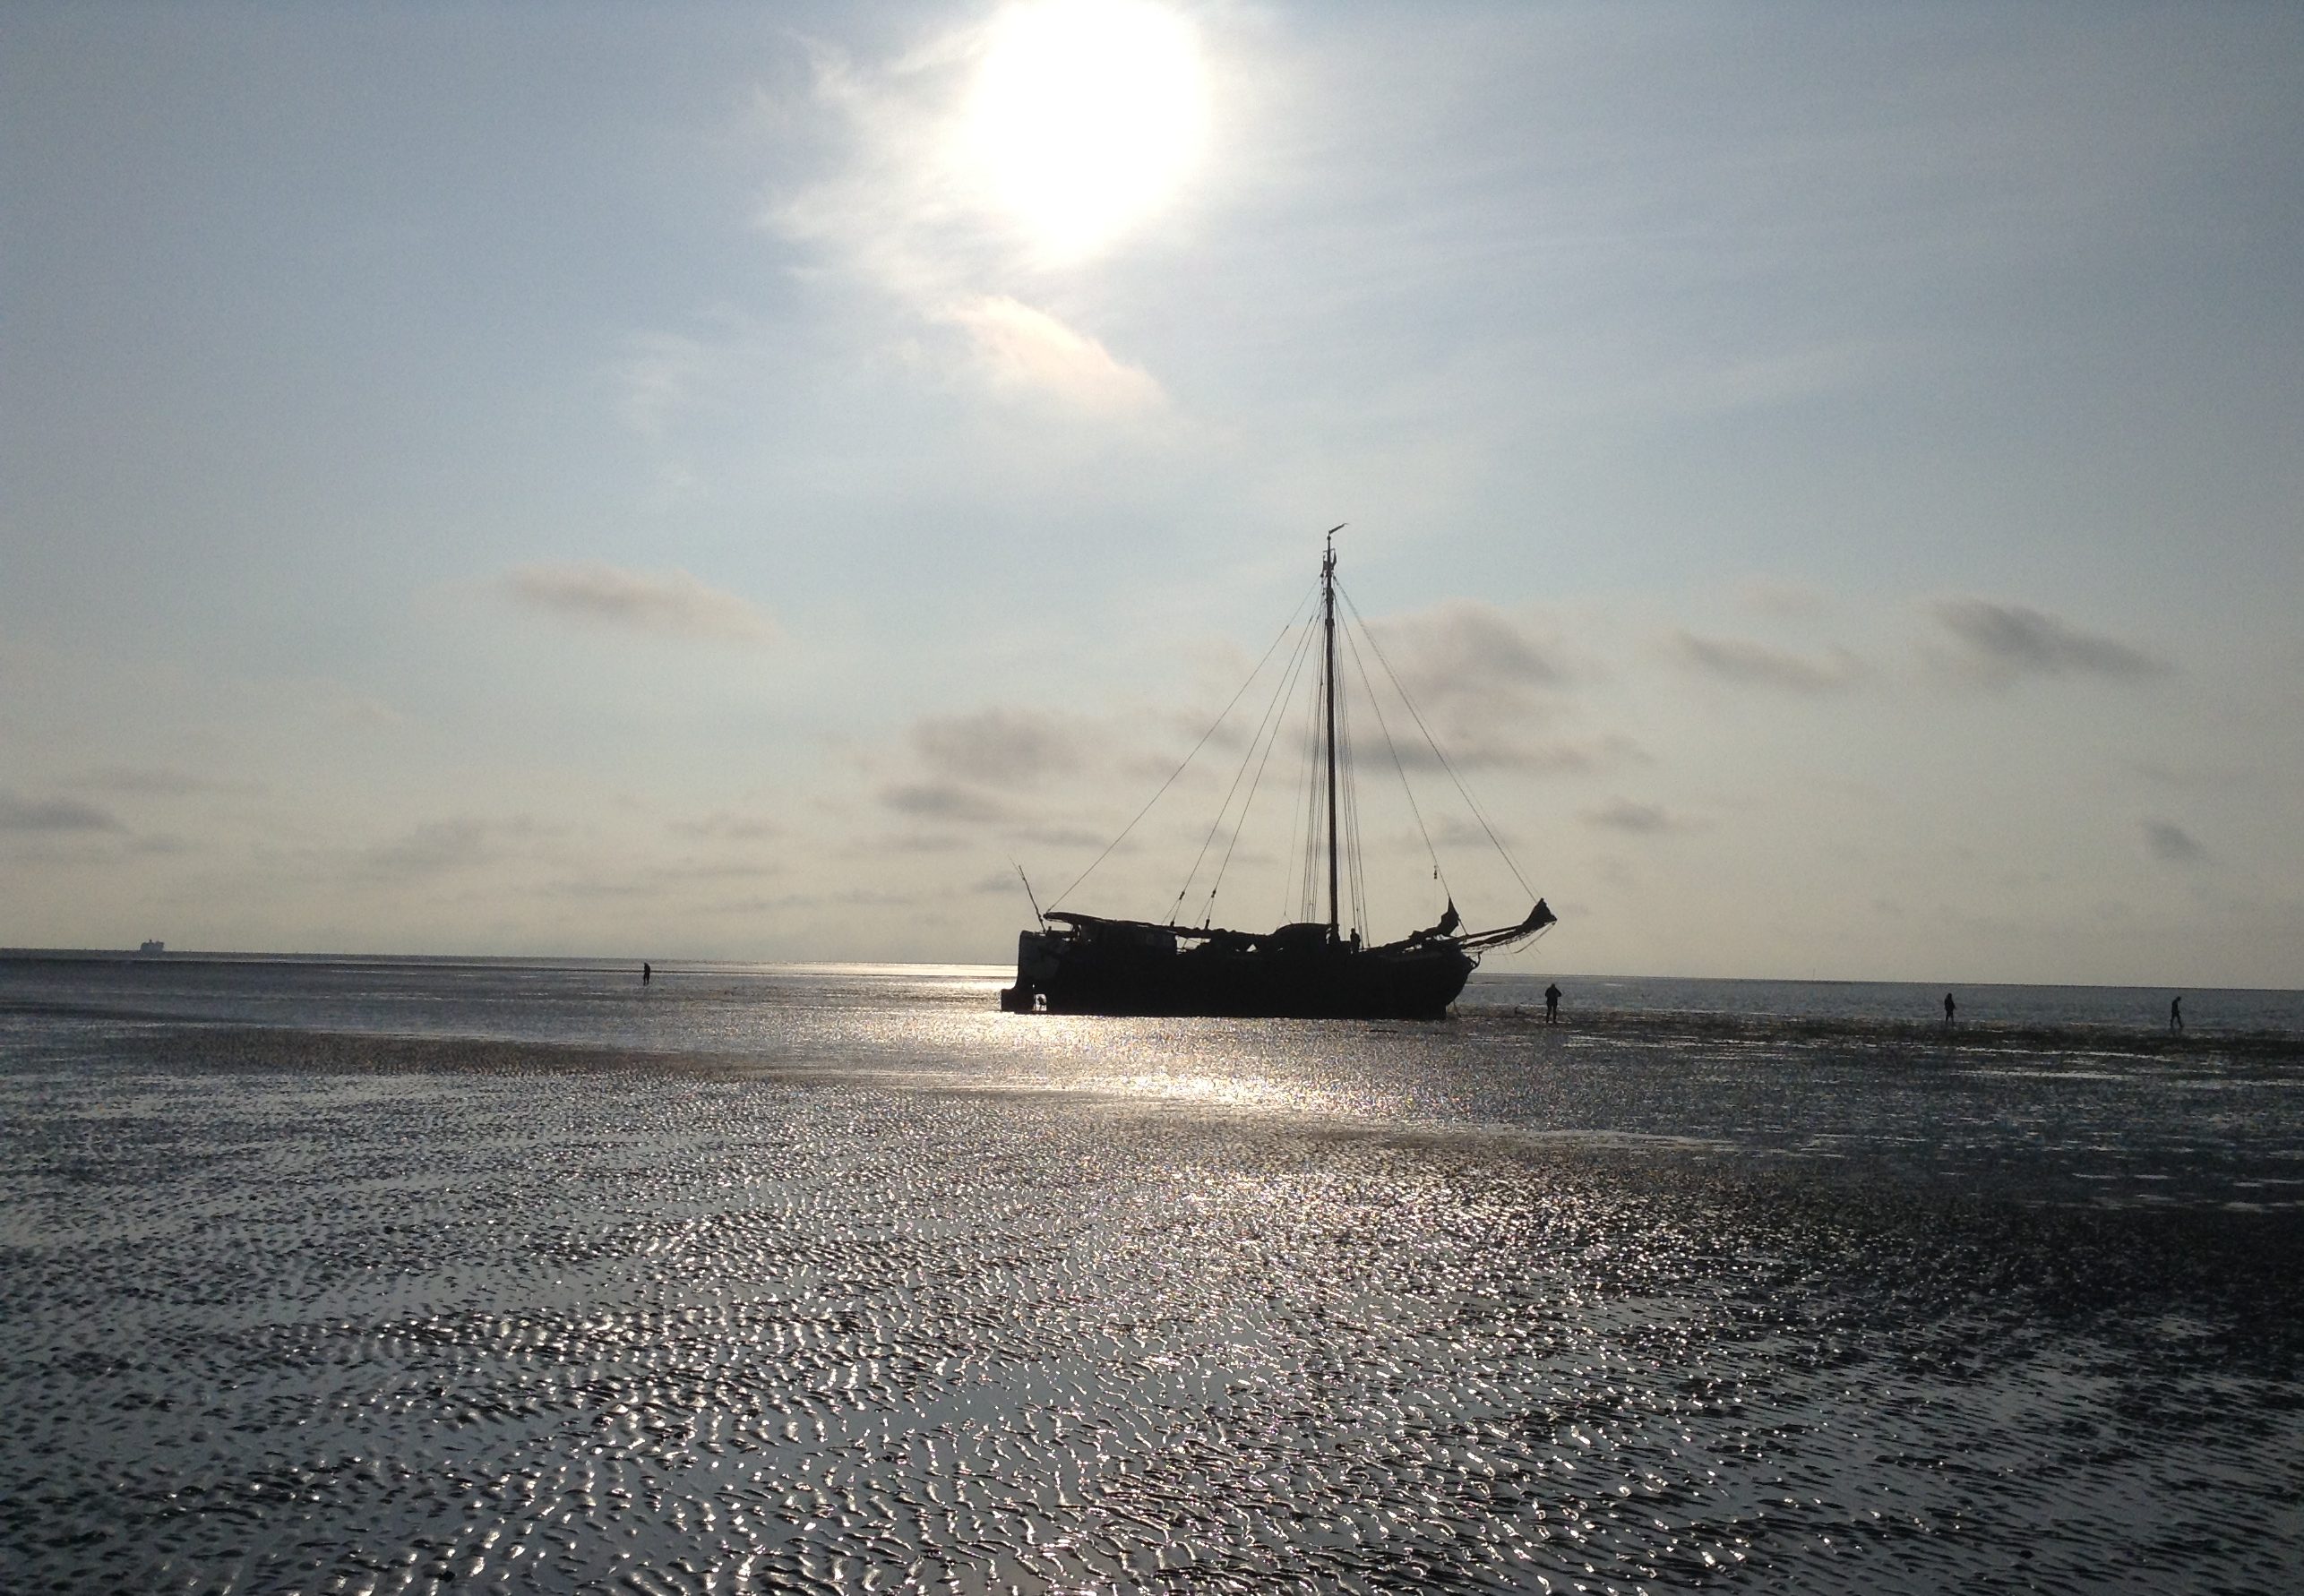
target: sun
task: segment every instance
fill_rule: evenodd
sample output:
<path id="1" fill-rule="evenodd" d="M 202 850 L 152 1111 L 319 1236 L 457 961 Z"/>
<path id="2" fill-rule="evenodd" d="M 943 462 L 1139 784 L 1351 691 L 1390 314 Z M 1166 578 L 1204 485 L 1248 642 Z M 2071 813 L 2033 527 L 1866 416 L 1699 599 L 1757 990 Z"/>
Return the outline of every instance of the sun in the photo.
<path id="1" fill-rule="evenodd" d="M 1205 135 L 1206 82 L 1194 30 L 1182 17 L 1147 0 L 1040 0 L 1007 10 L 994 22 L 967 115 L 970 150 L 998 203 L 1019 218 L 1045 256 L 1067 261 L 1095 253 L 1158 206 L 1199 158 Z"/>

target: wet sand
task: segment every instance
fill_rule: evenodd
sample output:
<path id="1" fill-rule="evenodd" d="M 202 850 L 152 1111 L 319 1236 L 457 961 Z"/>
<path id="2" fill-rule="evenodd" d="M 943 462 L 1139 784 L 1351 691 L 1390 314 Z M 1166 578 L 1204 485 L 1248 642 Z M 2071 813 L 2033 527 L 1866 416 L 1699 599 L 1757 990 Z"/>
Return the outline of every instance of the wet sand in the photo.
<path id="1" fill-rule="evenodd" d="M 1509 1039 L 1558 1050 L 1553 1066 L 1452 1114 L 1350 1112 L 1356 1103 L 1460 1103 L 1469 1088 L 1442 1068 L 1301 1102 L 1144 1088 L 1160 1038 L 1070 1084 L 1043 1072 L 769 1066 L 740 1056 L 161 1024 L 14 1043 L 8 1052 L 0 1302 L 7 1325 L 0 1583 L 21 1590 L 1603 1590 L 2288 1592 L 2304 1554 L 2304 1214 L 2236 1195 L 2299 1174 L 2287 1135 L 2246 1138 L 2214 1180 L 2179 1178 L 2188 1137 L 2123 1149 L 2122 1200 L 2098 1201 L 2083 1171 L 1981 1136 L 1967 1156 L 1898 1155 L 1896 1124 L 1818 1151 L 1799 1107 L 1847 1120 L 1833 1071 L 1881 1068 L 1834 1033 L 1777 1097 L 1705 1098 L 1706 1057 L 1741 1045 L 1727 1030 L 1661 1023 L 1640 1035 Z M 2089 1073 L 2020 1048 L 1918 1092 L 1932 1126 L 2037 1105 L 2027 1068 Z M 1621 1115 L 1552 1114 L 1575 1046 L 1607 1047 Z M 1442 1038 L 1470 1071 L 1512 1020 L 1494 1016 Z M 2040 1146 L 2102 1140 L 2102 1117 L 2077 1108 Z M 2213 1078 L 2285 1077 L 2281 1060 L 2219 1060 Z"/>

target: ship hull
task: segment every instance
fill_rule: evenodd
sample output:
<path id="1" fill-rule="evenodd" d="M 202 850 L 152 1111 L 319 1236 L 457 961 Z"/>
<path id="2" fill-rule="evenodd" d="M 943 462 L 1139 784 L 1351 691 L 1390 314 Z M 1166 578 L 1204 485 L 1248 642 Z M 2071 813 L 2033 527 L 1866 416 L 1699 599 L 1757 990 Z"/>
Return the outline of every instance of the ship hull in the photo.
<path id="1" fill-rule="evenodd" d="M 1166 939 L 1085 938 L 1062 931 L 1021 933 L 1017 984 L 1002 993 L 1003 1007 L 1017 1011 L 1125 1016 L 1199 1016 L 1256 1017 L 1432 1019 L 1443 1017 L 1477 962 L 1449 942 L 1366 948 L 1183 948 Z"/>

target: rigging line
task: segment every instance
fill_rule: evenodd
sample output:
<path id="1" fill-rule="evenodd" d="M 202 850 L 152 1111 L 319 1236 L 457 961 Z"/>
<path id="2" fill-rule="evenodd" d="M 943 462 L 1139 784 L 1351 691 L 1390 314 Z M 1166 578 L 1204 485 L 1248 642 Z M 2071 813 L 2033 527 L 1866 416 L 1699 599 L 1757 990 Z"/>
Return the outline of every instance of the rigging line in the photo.
<path id="1" fill-rule="evenodd" d="M 1339 699 L 1340 754 L 1345 761 L 1345 822 L 1351 900 L 1354 907 L 1354 929 L 1365 933 L 1370 928 L 1358 797 L 1349 699 Z"/>
<path id="2" fill-rule="evenodd" d="M 1372 941 L 1372 913 L 1369 895 L 1369 884 L 1363 836 L 1363 812 L 1360 807 L 1355 761 L 1354 783 L 1351 794 L 1350 842 L 1354 862 L 1354 897 L 1361 930 L 1365 940 Z M 1349 745 L 1355 751 L 1359 729 L 1355 725 Z"/>
<path id="3" fill-rule="evenodd" d="M 1272 721 L 1277 707 L 1288 695 L 1301 670 L 1311 631 L 1306 626 L 1288 663 L 1282 672 L 1274 694 L 1247 748 L 1232 783 L 1169 911 L 1170 923 L 1179 923 L 1177 916 L 1217 831 L 1221 828 L 1249 763 L 1255 759 L 1257 747 Z"/>
<path id="4" fill-rule="evenodd" d="M 1281 879 L 1282 896 L 1277 916 L 1277 923 L 1287 923 L 1292 920 L 1290 897 L 1294 882 L 1294 870 L 1299 827 L 1304 817 L 1292 806 L 1291 812 L 1291 832 L 1286 849 L 1280 856 L 1282 863 Z M 1309 780 L 1308 773 L 1300 770 L 1298 791 Z M 1280 734 L 1280 728 L 1276 727 L 1274 737 L 1276 744 Z"/>
<path id="5" fill-rule="evenodd" d="M 1346 631 L 1346 641 L 1352 651 L 1353 661 L 1366 691 L 1370 707 L 1374 713 L 1409 807 L 1433 867 L 1434 877 L 1449 890 L 1443 867 L 1422 816 L 1395 740 L 1391 737 L 1386 719 L 1353 631 Z M 1355 630 L 1364 631 L 1364 623 Z"/>
<path id="6" fill-rule="evenodd" d="M 1216 717 L 1148 802 L 1080 875 L 1049 904 L 1050 910 L 1057 906 L 1093 872 L 1153 807 L 1222 724 L 1296 624 L 1296 615 L 1303 610 L 1305 600 L 1302 600 L 1259 662 Z"/>
<path id="7" fill-rule="evenodd" d="M 1287 668 L 1284 671 L 1225 796 L 1171 909 L 1170 923 L 1178 923 L 1176 914 L 1188 894 L 1216 833 L 1221 829 L 1250 764 L 1256 759 L 1259 745 L 1264 742 L 1268 729 L 1274 728 L 1278 709 L 1300 673 L 1312 631 L 1307 626 Z M 1244 823 L 1246 807 L 1243 803 L 1242 819 Z M 1212 882 L 1210 896 L 1212 901 L 1215 888 Z M 1238 832 L 1236 827 L 1234 835 L 1236 843 Z"/>
<path id="8" fill-rule="evenodd" d="M 1369 638 L 1370 645 L 1434 754 L 1525 893 L 1533 898 L 1537 896 L 1526 880 L 1448 756 L 1440 748 L 1385 655 L 1380 645 L 1348 595 L 1344 595 L 1345 602 Z"/>
<path id="9" fill-rule="evenodd" d="M 1259 762 L 1256 775 L 1242 802 L 1239 818 L 1234 826 L 1226 849 L 1212 880 L 1207 900 L 1208 905 L 1203 922 L 1204 928 L 1212 920 L 1213 905 L 1223 878 L 1228 869 L 1229 862 L 1245 829 L 1249 810 L 1261 784 L 1265 769 L 1280 737 L 1281 725 L 1279 716 L 1276 713 L 1271 721 L 1271 736 L 1265 741 L 1263 759 Z M 1304 630 L 1308 642 L 1311 633 L 1309 626 Z M 1302 656 L 1301 652 L 1298 657 L 1300 664 Z M 1275 709 L 1279 708 L 1276 699 Z"/>
<path id="10" fill-rule="evenodd" d="M 1341 805 L 1338 824 L 1339 850 L 1343 858 L 1346 899 L 1338 932 L 1340 936 L 1347 927 L 1357 927 L 1361 922 L 1362 904 L 1359 885 L 1360 864 L 1356 820 L 1356 785 L 1353 779 L 1353 768 L 1349 702 L 1342 697 L 1339 682 L 1337 707 L 1336 737 Z"/>
<path id="11" fill-rule="evenodd" d="M 1351 774 L 1348 707 L 1338 698 L 1334 729 L 1338 800 L 1336 824 L 1343 895 L 1336 908 L 1337 933 L 1341 938 L 1351 926 L 1357 913 L 1357 901 L 1353 893 L 1354 862 L 1352 811 L 1354 794 Z"/>
<path id="12" fill-rule="evenodd" d="M 1316 907 L 1318 862 L 1322 843 L 1322 811 L 1320 785 L 1316 777 L 1319 760 L 1320 728 L 1319 707 L 1316 695 L 1304 712 L 1303 752 L 1300 769 L 1299 792 L 1302 794 L 1304 837 L 1297 903 L 1293 914 L 1284 906 L 1284 918 L 1309 923 Z"/>
<path id="13" fill-rule="evenodd" d="M 1300 800 L 1292 820 L 1292 843 L 1300 821 L 1302 838 L 1302 851 L 1290 860 L 1294 872 L 1288 883 L 1293 898 L 1285 894 L 1279 920 L 1285 924 L 1308 919 L 1311 877 L 1318 844 L 1317 788 L 1313 775 L 1317 758 L 1317 735 L 1313 713 L 1308 709 L 1304 716 L 1296 789 Z"/>
<path id="14" fill-rule="evenodd" d="M 1347 632 L 1347 643 L 1351 647 L 1354 664 L 1367 693 L 1370 706 L 1374 714 L 1409 808 L 1433 868 L 1434 878 L 1447 886 L 1443 869 L 1427 827 L 1423 821 L 1396 742 L 1389 732 L 1388 722 L 1382 713 L 1380 698 L 1375 692 L 1356 639 Z"/>
<path id="15" fill-rule="evenodd" d="M 1326 919 L 1321 899 L 1325 879 L 1323 862 L 1329 832 L 1321 774 L 1325 733 L 1323 708 L 1316 688 L 1307 698 L 1305 718 L 1308 744 L 1305 785 L 1309 833 L 1302 891 L 1302 922 L 1310 923 Z"/>

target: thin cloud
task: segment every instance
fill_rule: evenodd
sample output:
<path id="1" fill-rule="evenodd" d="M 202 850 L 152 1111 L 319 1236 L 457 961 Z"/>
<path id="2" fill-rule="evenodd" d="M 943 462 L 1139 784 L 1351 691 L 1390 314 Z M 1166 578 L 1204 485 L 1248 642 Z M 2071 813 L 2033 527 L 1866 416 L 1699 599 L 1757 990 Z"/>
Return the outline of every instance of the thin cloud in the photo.
<path id="1" fill-rule="evenodd" d="M 628 901 L 653 897 L 662 892 L 661 884 L 654 881 L 611 880 L 578 877 L 546 882 L 536 889 L 551 897 L 585 901 Z"/>
<path id="2" fill-rule="evenodd" d="M 1672 650 L 1683 666 L 1725 683 L 1810 694 L 1836 691 L 1851 684 L 1861 673 L 1861 664 L 1853 653 L 1835 647 L 1819 660 L 1746 639 L 1711 638 L 1680 630 L 1672 638 Z"/>
<path id="3" fill-rule="evenodd" d="M 1498 828 L 1492 837 L 1490 830 L 1476 822 L 1457 815 L 1447 815 L 1432 824 L 1431 831 L 1431 840 L 1440 845 L 1452 848 L 1474 847 L 1492 849 L 1499 845 L 1509 848 L 1519 839 L 1509 828 Z"/>
<path id="4" fill-rule="evenodd" d="M 708 585 L 684 571 L 640 571 L 595 561 L 517 566 L 503 578 L 503 586 L 515 600 L 532 608 L 580 622 L 657 636 L 762 645 L 775 641 L 778 634 L 773 621 L 749 600 Z"/>
<path id="5" fill-rule="evenodd" d="M 116 815 L 96 804 L 74 798 L 36 800 L 23 798 L 11 791 L 0 790 L 0 830 L 48 833 L 93 832 L 123 832 L 128 828 Z"/>
<path id="6" fill-rule="evenodd" d="M 1459 599 L 1368 625 L 1376 648 L 1365 659 L 1352 654 L 1342 666 L 1356 679 L 1363 666 L 1377 690 L 1394 742 L 1403 761 L 1426 767 L 1435 762 L 1414 718 L 1405 714 L 1383 670 L 1388 663 L 1447 759 L 1460 768 L 1508 767 L 1535 770 L 1581 769 L 1603 756 L 1599 746 L 1534 737 L 1533 730 L 1558 716 L 1560 696 L 1574 677 L 1563 650 L 1520 619 L 1480 600 Z"/>
<path id="7" fill-rule="evenodd" d="M 2141 757 L 2125 761 L 2126 767 L 2138 776 L 2157 785 L 2183 791 L 2232 792 L 2280 786 L 2279 779 L 2263 768 L 2231 763 L 2175 764 L 2161 759 Z"/>
<path id="8" fill-rule="evenodd" d="M 1756 577 L 1737 584 L 1736 599 L 1747 611 L 1773 619 L 1786 620 L 1808 619 L 1823 614 L 1829 605 L 1823 591 L 1808 583 L 1784 579 Z"/>
<path id="9" fill-rule="evenodd" d="M 223 785 L 168 768 L 110 766 L 96 769 L 69 785 L 82 788 L 146 796 L 180 796 L 219 788 Z"/>
<path id="10" fill-rule="evenodd" d="M 876 837 L 853 845 L 846 851 L 860 856 L 873 857 L 893 853 L 932 854 L 951 854 L 971 845 L 959 837 L 948 834 L 931 832 L 905 832 Z"/>
<path id="11" fill-rule="evenodd" d="M 394 841 L 366 850 L 362 862 L 370 874 L 392 878 L 429 876 L 480 863 L 494 855 L 494 828 L 486 821 L 467 818 L 422 823 Z"/>
<path id="12" fill-rule="evenodd" d="M 789 868 L 783 861 L 708 856 L 684 859 L 650 866 L 651 879 L 691 880 L 707 881 L 772 877 L 789 874 Z"/>
<path id="13" fill-rule="evenodd" d="M 814 246 L 844 268 L 916 306 L 935 303 L 961 280 L 980 276 L 1017 253 L 979 175 L 967 166 L 961 119 L 966 84 L 985 43 L 980 29 L 950 35 L 883 70 L 859 65 L 828 47 L 812 47 L 807 103 L 769 103 L 778 147 L 794 148 L 795 126 L 839 145 L 829 174 L 780 191 L 764 210 L 761 225 L 795 242 Z"/>
<path id="14" fill-rule="evenodd" d="M 391 841 L 365 849 L 357 861 L 364 873 L 386 880 L 424 878 L 453 872 L 499 861 L 525 847 L 532 852 L 536 843 L 554 830 L 525 816 L 494 820 L 466 816 L 421 823 Z"/>
<path id="15" fill-rule="evenodd" d="M 708 362 L 704 347 L 692 338 L 669 333 L 650 333 L 632 339 L 626 356 L 615 368 L 623 390 L 620 408 L 624 421 L 636 433 L 653 441 L 662 441 L 681 414 L 692 406 L 694 390 Z"/>
<path id="16" fill-rule="evenodd" d="M 678 834 L 708 839 L 744 842 L 770 840 L 783 835 L 784 827 L 774 819 L 761 816 L 723 811 L 695 819 L 672 821 L 671 829 Z"/>
<path id="17" fill-rule="evenodd" d="M 2146 848 L 2155 857 L 2165 862 L 2188 865 L 2205 862 L 2209 852 L 2182 828 L 2167 819 L 2147 819 L 2142 827 Z"/>
<path id="18" fill-rule="evenodd" d="M 411 724 L 409 716 L 381 699 L 370 695 L 352 695 L 342 699 L 334 707 L 333 718 L 345 725 L 365 729 L 399 728 Z"/>
<path id="19" fill-rule="evenodd" d="M 975 22 L 931 38 L 904 58 L 884 65 L 860 65 L 824 47 L 814 52 L 806 123 L 813 134 L 838 142 L 830 171 L 782 193 L 761 217 L 764 227 L 823 256 L 845 278 L 874 285 L 911 325 L 894 340 L 898 347 L 918 348 L 917 332 L 938 324 L 959 331 L 954 355 L 965 373 L 998 392 L 1053 399 L 1081 410 L 1110 416 L 1144 414 L 1165 407 L 1166 394 L 1150 373 L 1113 356 L 1101 341 L 1046 310 L 991 289 L 1036 264 L 1041 250 L 1000 198 L 971 150 L 966 120 L 970 85 L 992 36 L 987 25 Z M 666 399 L 677 403 L 688 380 L 677 345 L 645 352 L 630 376 L 642 418 L 660 415 Z"/>
<path id="20" fill-rule="evenodd" d="M 2077 628 L 2056 617 L 2024 605 L 1998 604 L 1974 597 L 1939 600 L 1933 612 L 1953 640 L 1952 664 L 1959 673 L 1987 686 L 2005 687 L 2027 677 L 2090 676 L 2115 681 L 2137 681 L 2171 674 L 2173 665 L 2136 646 Z"/>
<path id="21" fill-rule="evenodd" d="M 1686 824 L 1658 805 L 1640 802 L 1619 796 L 1596 809 L 1586 811 L 1583 817 L 1586 823 L 1597 828 L 1638 835 L 1653 835 L 1688 828 Z"/>
<path id="22" fill-rule="evenodd" d="M 1079 724 L 1057 716 L 1019 708 L 995 707 L 963 715 L 924 717 L 915 723 L 910 735 L 916 749 L 931 767 L 949 777 L 995 785 L 1025 784 L 1079 766 L 1088 733 Z"/>
<path id="23" fill-rule="evenodd" d="M 1107 413 L 1150 410 L 1166 403 L 1160 384 L 1142 369 L 1118 360 L 1096 339 L 1080 332 L 1053 316 L 1006 296 L 986 296 L 947 305 L 941 317 L 967 334 L 975 365 L 996 390 L 1046 394 L 1088 410 Z"/>
<path id="24" fill-rule="evenodd" d="M 1054 824 L 1019 826 L 1006 834 L 1012 842 L 1052 848 L 1082 848 L 1097 851 L 1110 843 L 1114 856 L 1122 856 L 1139 851 L 1139 845 L 1131 838 L 1115 839 L 1112 835 L 1086 826 Z"/>
<path id="25" fill-rule="evenodd" d="M 1437 699 L 1486 680 L 1526 685 L 1557 686 L 1568 682 L 1571 674 L 1556 648 L 1499 607 L 1472 599 L 1453 599 L 1423 611 L 1373 622 L 1370 628 L 1411 693 Z"/>
<path id="26" fill-rule="evenodd" d="M 1450 762 L 1458 769 L 1507 768 L 1535 776 L 1561 776 L 1586 773 L 1624 765 L 1651 763 L 1650 757 L 1633 740 L 1617 734 L 1593 738 L 1569 737 L 1522 737 L 1505 727 L 1489 737 L 1475 737 L 1466 744 L 1460 738 L 1442 744 Z M 1440 768 L 1440 761 L 1420 744 L 1400 747 L 1401 763 L 1414 769 Z"/>
<path id="27" fill-rule="evenodd" d="M 894 784 L 882 788 L 878 794 L 881 802 L 899 812 L 930 820 L 974 823 L 991 823 L 1014 819 L 1011 810 L 999 800 L 960 783 L 940 781 Z"/>

